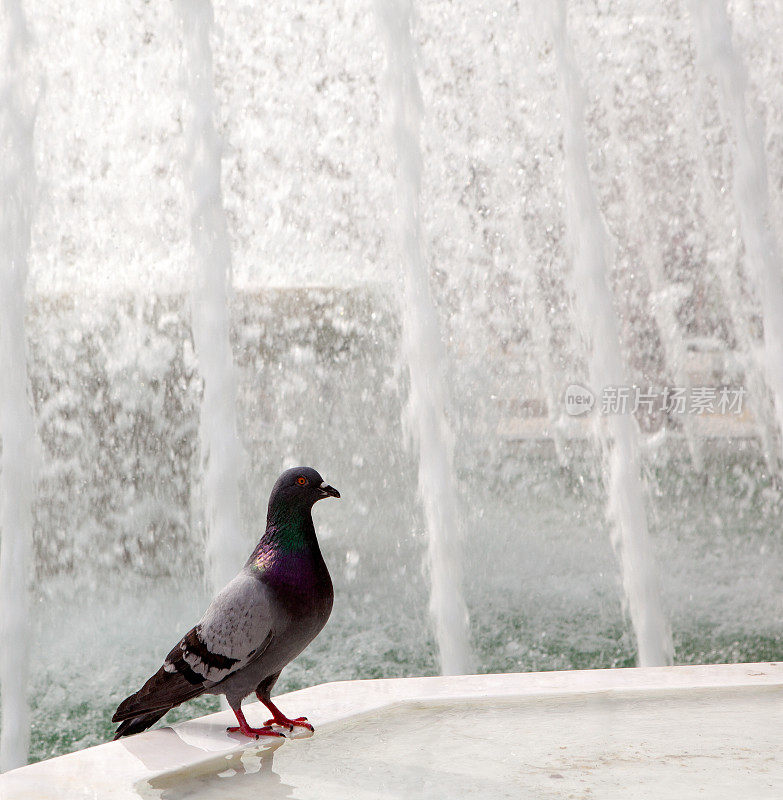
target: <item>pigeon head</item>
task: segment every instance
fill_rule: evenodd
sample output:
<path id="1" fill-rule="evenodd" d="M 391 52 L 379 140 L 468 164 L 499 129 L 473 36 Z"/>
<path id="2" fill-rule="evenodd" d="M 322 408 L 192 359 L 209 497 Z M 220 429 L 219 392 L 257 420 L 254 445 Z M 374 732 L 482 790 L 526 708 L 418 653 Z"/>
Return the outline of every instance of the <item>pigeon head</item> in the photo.
<path id="1" fill-rule="evenodd" d="M 280 505 L 291 507 L 311 508 L 314 503 L 327 497 L 340 498 L 340 493 L 334 488 L 326 483 L 315 469 L 307 467 L 295 467 L 282 473 L 275 484 L 271 493 L 269 504 L 270 510 Z"/>

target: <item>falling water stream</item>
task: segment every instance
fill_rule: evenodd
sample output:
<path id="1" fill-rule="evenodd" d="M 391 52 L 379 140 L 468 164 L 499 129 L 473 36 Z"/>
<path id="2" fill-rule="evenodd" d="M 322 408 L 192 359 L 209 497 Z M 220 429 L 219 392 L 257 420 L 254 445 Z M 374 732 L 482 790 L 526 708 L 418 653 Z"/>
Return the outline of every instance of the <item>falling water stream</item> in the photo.
<path id="1" fill-rule="evenodd" d="M 184 29 L 186 83 L 190 118 L 186 166 L 191 202 L 191 244 L 194 267 L 191 301 L 193 339 L 204 384 L 200 423 L 206 534 L 205 573 L 209 587 L 214 592 L 230 580 L 241 565 L 244 554 L 239 515 L 239 483 L 241 452 L 236 419 L 237 382 L 229 338 L 229 299 L 231 268 L 231 253 L 221 192 L 221 141 L 214 124 L 219 109 L 214 89 L 210 35 L 214 21 L 211 0 L 184 0 L 178 5 Z"/>
<path id="2" fill-rule="evenodd" d="M 595 391 L 629 384 L 624 376 L 617 320 L 609 287 L 610 245 L 589 174 L 584 119 L 585 98 L 568 37 L 566 0 L 560 0 L 554 8 L 552 28 L 560 83 L 565 158 L 566 220 L 573 250 L 573 272 L 576 306 L 587 343 L 590 379 Z M 673 646 L 671 632 L 662 609 L 655 562 L 648 529 L 635 420 L 631 415 L 616 414 L 594 420 L 603 453 L 610 512 L 613 523 L 612 539 L 620 558 L 623 585 L 637 640 L 639 666 L 657 666 L 673 663 Z M 607 430 L 599 428 L 605 422 Z"/>
<path id="3" fill-rule="evenodd" d="M 25 335 L 25 286 L 27 278 L 35 179 L 33 140 L 34 109 L 25 95 L 25 84 L 28 32 L 21 3 L 12 1 L 5 4 L 9 25 L 4 81 L 0 90 L 0 226 L 0 437 L 3 445 L 0 478 L 0 689 L 2 704 L 0 743 L 0 771 L 26 764 L 30 737 L 27 692 L 29 671 L 30 609 L 28 586 L 31 564 L 35 459 L 35 433 L 28 392 L 27 353 Z"/>
<path id="4" fill-rule="evenodd" d="M 762 366 L 768 386 L 772 392 L 779 431 L 783 431 L 783 263 L 775 235 L 770 226 L 769 190 L 763 132 L 760 122 L 746 113 L 747 72 L 734 47 L 724 0 L 691 0 L 689 4 L 699 51 L 698 66 L 715 77 L 719 104 L 726 125 L 731 134 L 733 169 L 732 188 L 749 272 L 762 308 L 764 345 Z"/>
<path id="5" fill-rule="evenodd" d="M 376 7 L 386 39 L 388 70 L 387 74 L 397 195 L 397 211 L 404 273 L 403 320 L 403 355 L 409 368 L 410 382 L 407 424 L 415 439 L 419 456 L 418 484 L 427 526 L 430 581 L 430 610 L 434 623 L 442 674 L 464 674 L 471 671 L 468 611 L 462 595 L 462 560 L 460 554 L 460 522 L 452 454 L 453 438 L 445 415 L 446 399 L 444 384 L 445 357 L 435 308 L 430 292 L 428 271 L 422 243 L 420 199 L 422 174 L 422 159 L 419 137 L 422 103 L 416 67 L 416 50 L 411 30 L 414 13 L 412 0 L 378 0 Z"/>

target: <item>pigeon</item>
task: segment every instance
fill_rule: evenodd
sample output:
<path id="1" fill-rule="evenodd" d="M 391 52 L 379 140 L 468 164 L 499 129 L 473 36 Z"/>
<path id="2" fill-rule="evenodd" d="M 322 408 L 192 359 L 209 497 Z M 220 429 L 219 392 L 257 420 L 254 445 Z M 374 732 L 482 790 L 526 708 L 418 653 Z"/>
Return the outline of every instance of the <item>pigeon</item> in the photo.
<path id="1" fill-rule="evenodd" d="M 328 621 L 333 603 L 333 585 L 317 541 L 311 513 L 314 502 L 327 497 L 339 498 L 341 493 L 326 483 L 315 469 L 300 466 L 281 473 L 270 494 L 265 532 L 241 571 L 215 597 L 198 623 L 173 648 L 158 671 L 136 692 L 120 703 L 111 721 L 120 723 L 113 739 L 145 731 L 174 707 L 203 694 L 224 694 L 239 723 L 227 730 L 254 737 L 285 735 L 269 727 L 274 724 L 293 731 L 294 726 L 314 730 L 305 717 L 289 719 L 271 702 L 270 694 L 284 667 L 307 647 Z M 273 715 L 261 728 L 251 728 L 241 709 L 241 700 L 253 692 Z"/>

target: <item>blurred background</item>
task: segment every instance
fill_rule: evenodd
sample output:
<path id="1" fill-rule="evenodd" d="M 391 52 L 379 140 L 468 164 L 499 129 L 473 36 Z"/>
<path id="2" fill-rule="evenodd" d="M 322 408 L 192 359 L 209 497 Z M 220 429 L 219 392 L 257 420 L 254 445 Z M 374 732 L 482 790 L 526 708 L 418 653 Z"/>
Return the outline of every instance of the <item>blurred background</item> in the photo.
<path id="1" fill-rule="evenodd" d="M 421 98 L 420 242 L 443 347 L 445 401 L 440 411 L 450 432 L 458 528 L 453 543 L 462 567 L 453 587 L 468 607 L 471 667 L 479 672 L 634 666 L 638 649 L 612 533 L 613 482 L 594 411 L 580 418 L 567 415 L 563 392 L 574 382 L 602 392 L 591 380 L 591 358 L 600 346 L 579 319 L 578 216 L 568 209 L 578 163 L 565 145 L 581 118 L 592 194 L 605 230 L 605 262 L 626 385 L 742 390 L 742 408 L 671 414 L 659 403 L 633 414 L 650 563 L 677 664 L 770 660 L 783 658 L 783 556 L 780 440 L 771 331 L 783 303 L 758 276 L 778 269 L 783 196 L 783 11 L 773 0 L 728 2 L 728 48 L 723 3 L 572 1 L 564 28 L 532 3 L 429 0 L 418 2 L 412 28 Z M 117 702 L 136 689 L 206 608 L 204 484 L 198 441 L 203 382 L 191 327 L 191 243 L 187 130 L 193 104 L 185 74 L 182 11 L 170 2 L 64 3 L 29 0 L 23 4 L 30 35 L 24 69 L 7 67 L 3 80 L 35 100 L 32 175 L 36 183 L 25 292 L 27 365 L 38 445 L 29 626 L 30 759 L 35 760 L 106 741 Z M 392 97 L 382 24 L 370 2 L 325 0 L 303 4 L 215 2 L 210 44 L 222 170 L 219 187 L 230 247 L 230 340 L 236 372 L 241 529 L 235 534 L 246 557 L 262 533 L 269 490 L 283 467 L 312 464 L 343 497 L 315 507 L 315 525 L 337 590 L 334 613 L 322 635 L 282 674 L 279 692 L 330 680 L 436 674 L 441 667 L 429 607 L 428 533 L 418 491 L 419 455 L 404 415 L 411 376 L 401 352 L 403 255 L 395 238 L 395 144 L 387 134 Z M 168 715 L 167 722 L 217 708 L 217 698 L 202 698 Z M 570 79 L 582 87 L 584 107 L 564 114 L 563 92 Z M 748 244 L 762 229 L 770 252 L 761 255 Z"/>

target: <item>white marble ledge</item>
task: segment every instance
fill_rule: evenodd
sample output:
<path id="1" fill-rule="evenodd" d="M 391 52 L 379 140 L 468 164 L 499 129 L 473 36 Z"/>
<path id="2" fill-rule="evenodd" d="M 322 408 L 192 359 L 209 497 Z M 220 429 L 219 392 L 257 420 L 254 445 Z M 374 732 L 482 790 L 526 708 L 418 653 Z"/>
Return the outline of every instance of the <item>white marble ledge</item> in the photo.
<path id="1" fill-rule="evenodd" d="M 499 701 L 507 699 L 541 701 L 543 714 L 547 701 L 556 696 L 645 694 L 694 690 L 783 687 L 783 663 L 746 664 L 552 672 L 351 681 L 323 684 L 276 697 L 281 710 L 290 716 L 306 715 L 316 728 L 316 735 L 327 735 L 331 727 L 379 710 L 409 704 L 420 707 L 429 703 L 441 705 L 453 701 Z M 224 711 L 169 727 L 150 731 L 0 774 L 0 799 L 5 800 L 62 800 L 94 798 L 139 798 L 138 786 L 147 780 L 173 775 L 211 763 L 224 756 L 229 759 L 249 748 L 287 746 L 282 739 L 250 740 L 239 734 L 227 734 L 226 727 L 235 722 L 232 712 Z M 247 717 L 251 725 L 260 725 L 268 714 L 258 702 L 247 705 Z M 303 731 L 295 738 L 303 738 L 311 734 Z"/>

